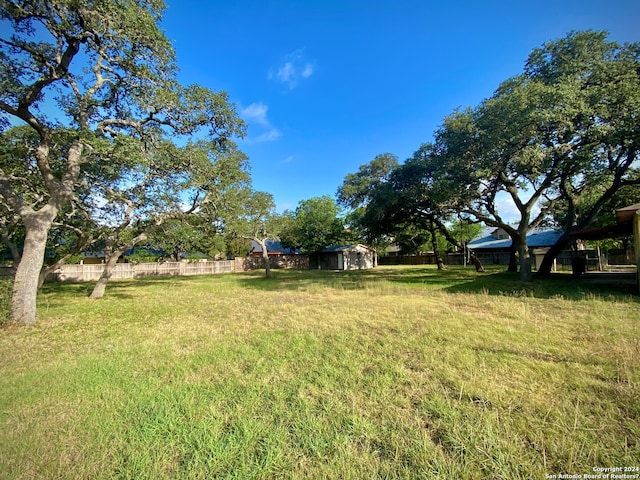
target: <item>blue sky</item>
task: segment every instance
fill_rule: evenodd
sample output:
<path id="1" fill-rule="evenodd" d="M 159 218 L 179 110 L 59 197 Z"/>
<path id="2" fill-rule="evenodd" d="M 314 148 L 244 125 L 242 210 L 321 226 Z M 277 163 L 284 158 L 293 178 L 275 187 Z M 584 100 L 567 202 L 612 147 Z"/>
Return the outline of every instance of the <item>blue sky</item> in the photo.
<path id="1" fill-rule="evenodd" d="M 612 41 L 640 41 L 640 4 L 637 0 L 581 1 L 547 0 L 527 1 L 466 1 L 450 2 L 412 1 L 236 1 L 168 0 L 163 25 L 176 50 L 183 84 L 197 83 L 215 90 L 226 90 L 248 125 L 248 135 L 238 146 L 249 156 L 254 188 L 273 193 L 279 210 L 294 209 L 299 201 L 322 195 L 333 196 L 346 175 L 381 153 L 391 152 L 403 161 L 432 136 L 444 117 L 459 107 L 474 106 L 491 95 L 500 82 L 521 72 L 531 50 L 552 39 L 563 37 L 571 30 L 609 30 Z"/>

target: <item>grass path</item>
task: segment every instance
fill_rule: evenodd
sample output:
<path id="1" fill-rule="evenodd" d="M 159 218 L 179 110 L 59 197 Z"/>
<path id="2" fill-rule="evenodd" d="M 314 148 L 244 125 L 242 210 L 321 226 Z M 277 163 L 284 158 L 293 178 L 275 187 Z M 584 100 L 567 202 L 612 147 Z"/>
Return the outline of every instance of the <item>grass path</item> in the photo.
<path id="1" fill-rule="evenodd" d="M 455 268 L 443 274 L 429 267 L 393 267 L 353 273 L 278 271 L 270 281 L 251 274 L 113 282 L 100 302 L 86 298 L 90 285 L 47 285 L 39 298 L 40 323 L 34 329 L 0 329 L 0 479 L 182 478 L 544 478 L 548 474 L 593 474 L 593 467 L 640 467 L 640 304 L 637 297 L 590 290 L 560 278 L 546 283 L 520 284 L 514 276 L 496 271 L 481 275 Z"/>

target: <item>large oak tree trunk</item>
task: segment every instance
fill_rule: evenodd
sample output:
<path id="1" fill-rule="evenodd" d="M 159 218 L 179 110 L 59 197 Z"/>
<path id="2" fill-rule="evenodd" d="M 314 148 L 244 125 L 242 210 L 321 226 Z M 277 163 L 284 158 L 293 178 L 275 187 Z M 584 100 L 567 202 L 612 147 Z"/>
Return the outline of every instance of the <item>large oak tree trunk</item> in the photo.
<path id="1" fill-rule="evenodd" d="M 516 248 L 513 244 L 510 248 L 509 255 L 509 261 L 507 271 L 510 272 L 517 272 L 518 270 L 518 257 Z"/>
<path id="2" fill-rule="evenodd" d="M 522 235 L 513 239 L 513 243 L 515 247 L 519 257 L 520 279 L 523 281 L 527 282 L 532 280 L 531 264 L 532 260 L 530 255 L 528 246 L 526 240 L 526 236 Z"/>
<path id="3" fill-rule="evenodd" d="M 44 258 L 48 233 L 59 211 L 72 197 L 74 184 L 78 177 L 82 158 L 83 146 L 79 141 L 73 141 L 67 153 L 67 170 L 61 180 L 56 180 L 51 171 L 48 161 L 49 143 L 50 139 L 48 135 L 42 134 L 42 140 L 36 151 L 36 157 L 48 192 L 51 197 L 48 203 L 36 211 L 14 192 L 7 178 L 0 179 L 0 192 L 9 204 L 20 216 L 26 232 L 22 257 L 16 270 L 11 301 L 11 319 L 20 325 L 31 326 L 36 324 L 36 301 L 40 272 L 44 263 Z"/>
<path id="4" fill-rule="evenodd" d="M 23 221 L 26 231 L 23 253 L 21 260 L 17 267 L 13 287 L 11 305 L 11 319 L 20 325 L 31 326 L 36 325 L 36 301 L 40 271 L 43 265 L 48 233 L 58 210 L 50 205 L 40 210 L 23 216 Z"/>

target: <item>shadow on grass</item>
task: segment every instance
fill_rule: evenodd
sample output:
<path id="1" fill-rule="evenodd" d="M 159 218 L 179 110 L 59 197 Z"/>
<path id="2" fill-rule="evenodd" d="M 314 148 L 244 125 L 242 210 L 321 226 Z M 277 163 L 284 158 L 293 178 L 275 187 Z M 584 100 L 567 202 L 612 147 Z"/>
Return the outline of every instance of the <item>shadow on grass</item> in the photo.
<path id="1" fill-rule="evenodd" d="M 104 298 L 114 297 L 120 299 L 133 299 L 135 296 L 127 292 L 134 288 L 139 287 L 158 286 L 167 285 L 186 280 L 189 277 L 167 276 L 147 276 L 133 279 L 121 280 L 117 279 L 110 281 L 107 285 Z M 40 291 L 44 294 L 53 294 L 57 296 L 82 297 L 89 297 L 94 289 L 96 282 L 92 281 L 90 282 L 69 282 L 59 283 L 55 282 L 45 283 Z"/>
<path id="2" fill-rule="evenodd" d="M 271 278 L 265 278 L 264 273 L 255 271 L 243 274 L 240 283 L 243 287 L 268 291 L 285 290 L 302 291 L 315 286 L 321 286 L 346 290 L 358 290 L 364 286 L 381 282 L 388 282 L 411 286 L 417 286 L 453 293 L 478 293 L 501 296 L 548 298 L 564 298 L 578 300 L 595 297 L 632 300 L 640 303 L 640 296 L 634 294 L 636 285 L 632 282 L 595 282 L 589 279 L 576 279 L 569 273 L 556 273 L 545 279 L 534 277 L 530 283 L 521 281 L 518 273 L 504 271 L 504 267 L 496 268 L 489 267 L 487 272 L 478 273 L 471 267 L 452 267 L 442 272 L 431 266 L 419 267 L 381 267 L 370 270 L 353 271 L 287 270 L 273 270 Z"/>
<path id="3" fill-rule="evenodd" d="M 524 282 L 520 280 L 518 273 L 506 272 L 497 272 L 487 275 L 479 276 L 473 281 L 462 282 L 448 287 L 444 290 L 454 293 L 460 292 L 469 293 L 486 293 L 491 295 L 512 296 L 528 296 L 540 298 L 555 298 L 562 297 L 575 300 L 582 300 L 593 296 L 616 299 L 631 299 L 640 303 L 640 298 L 635 293 L 635 284 L 627 282 L 596 282 L 586 279 L 577 279 L 566 273 L 559 273 L 553 274 L 548 278 L 539 278 L 534 276 L 531 282 Z"/>
<path id="4" fill-rule="evenodd" d="M 634 282 L 595 282 L 588 279 L 574 279 L 570 273 L 557 273 L 546 279 L 535 278 L 530 282 L 521 282 L 518 273 L 506 272 L 503 267 L 488 267 L 486 272 L 477 274 L 472 267 L 450 266 L 446 271 L 439 271 L 433 266 L 408 266 L 378 267 L 374 269 L 353 271 L 309 270 L 289 270 L 273 269 L 271 278 L 266 278 L 264 270 L 225 275 L 226 280 L 243 288 L 267 291 L 305 291 L 319 288 L 330 288 L 354 291 L 386 282 L 411 287 L 417 287 L 454 293 L 478 293 L 501 296 L 549 298 L 564 298 L 578 300 L 595 297 L 630 300 L 640 303 L 640 296 L 634 294 Z M 199 282 L 222 279 L 222 275 L 182 277 L 177 276 L 147 277 L 129 280 L 116 280 L 108 284 L 105 298 L 132 299 L 131 289 L 137 287 L 165 287 L 195 280 Z M 43 292 L 63 297 L 89 297 L 95 282 L 70 284 L 45 284 Z"/>

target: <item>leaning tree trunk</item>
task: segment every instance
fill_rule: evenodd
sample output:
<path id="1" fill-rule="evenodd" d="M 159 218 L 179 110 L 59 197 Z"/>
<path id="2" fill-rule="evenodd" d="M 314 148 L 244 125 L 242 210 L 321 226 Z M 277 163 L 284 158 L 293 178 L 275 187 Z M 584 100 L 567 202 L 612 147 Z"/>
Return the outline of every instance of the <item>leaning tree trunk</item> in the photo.
<path id="1" fill-rule="evenodd" d="M 265 270 L 265 274 L 266 278 L 270 278 L 271 276 L 270 259 L 269 259 L 266 241 L 257 240 L 261 247 L 262 251 L 262 257 Z"/>
<path id="2" fill-rule="evenodd" d="M 536 277 L 547 278 L 551 275 L 551 271 L 554 265 L 554 261 L 557 257 L 567 246 L 571 241 L 571 235 L 566 231 L 549 249 L 546 253 L 537 272 Z"/>
<path id="3" fill-rule="evenodd" d="M 476 255 L 472 252 L 471 251 L 469 258 L 472 264 L 475 266 L 476 272 L 480 273 L 485 272 L 485 271 L 481 262 Z"/>
<path id="4" fill-rule="evenodd" d="M 59 211 L 50 205 L 38 211 L 24 215 L 22 219 L 26 230 L 23 253 L 15 274 L 11 302 L 11 319 L 20 325 L 31 326 L 36 325 L 36 301 L 39 275 L 43 264 L 48 233 L 52 223 Z"/>
<path id="5" fill-rule="evenodd" d="M 464 250 L 464 246 L 462 242 L 458 241 L 451 233 L 443 223 L 439 221 L 435 217 L 431 217 L 430 220 L 434 225 L 445 237 L 449 243 L 456 246 L 460 249 Z M 470 259 L 474 265 L 477 272 L 484 272 L 483 266 L 481 262 L 475 255 L 476 254 L 471 254 Z"/>
<path id="6" fill-rule="evenodd" d="M 108 283 L 112 276 L 115 267 L 120 256 L 139 243 L 148 239 L 150 231 L 146 231 L 139 234 L 125 244 L 120 246 L 114 250 L 113 246 L 117 240 L 117 231 L 116 236 L 107 241 L 107 245 L 105 248 L 105 254 L 106 262 L 104 265 L 103 271 L 94 288 L 90 296 L 93 299 L 99 299 L 103 297 Z M 167 217 L 160 217 L 156 219 L 155 227 L 159 226 Z M 129 223 L 128 219 L 126 222 L 119 226 L 125 228 Z"/>
<path id="7" fill-rule="evenodd" d="M 52 273 L 63 265 L 64 265 L 65 261 L 64 260 L 60 260 L 51 265 L 47 265 L 43 266 L 39 273 L 38 280 L 38 291 L 42 288 L 45 282 L 48 275 Z"/>
<path id="8" fill-rule="evenodd" d="M 269 253 L 265 251 L 264 253 L 263 251 L 263 260 L 265 268 L 265 274 L 267 278 L 270 278 L 271 276 L 270 260 L 268 254 Z"/>
<path id="9" fill-rule="evenodd" d="M 109 254 L 103 269 L 103 271 L 94 288 L 89 298 L 98 299 L 103 298 L 107 285 L 109 281 L 113 274 L 113 271 L 120 255 L 123 252 L 116 251 Z"/>
<path id="10" fill-rule="evenodd" d="M 38 289 L 41 289 L 48 275 L 53 272 L 65 265 L 68 260 L 75 255 L 86 249 L 93 241 L 93 236 L 87 236 L 82 240 L 78 242 L 73 250 L 65 255 L 61 258 L 57 260 L 54 264 L 45 266 L 41 269 L 38 281 Z"/>
<path id="11" fill-rule="evenodd" d="M 437 269 L 441 271 L 446 270 L 446 266 L 440 254 L 439 249 L 437 244 L 436 231 L 433 220 L 430 220 L 429 229 L 431 238 L 432 246 L 437 263 Z"/>

